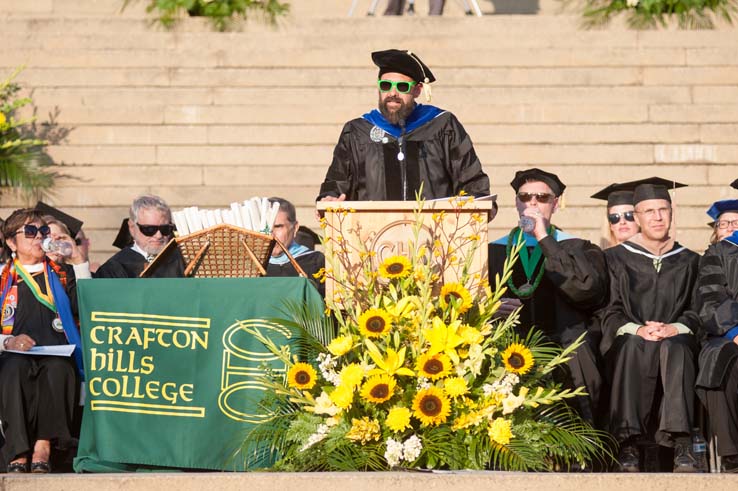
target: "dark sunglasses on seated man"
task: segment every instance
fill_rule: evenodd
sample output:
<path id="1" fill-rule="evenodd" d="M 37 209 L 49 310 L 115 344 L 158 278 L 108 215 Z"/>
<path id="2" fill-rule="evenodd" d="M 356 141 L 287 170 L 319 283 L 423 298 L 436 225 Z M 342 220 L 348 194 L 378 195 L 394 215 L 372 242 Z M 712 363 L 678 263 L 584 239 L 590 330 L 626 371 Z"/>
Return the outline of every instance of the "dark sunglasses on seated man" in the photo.
<path id="1" fill-rule="evenodd" d="M 409 93 L 414 86 L 417 85 L 417 82 L 411 81 L 399 81 L 383 80 L 379 80 L 378 83 L 379 90 L 384 93 L 389 92 L 394 88 L 398 93 L 406 94 Z"/>
<path id="2" fill-rule="evenodd" d="M 11 235 L 14 236 L 22 232 L 26 238 L 34 239 L 40 231 L 42 237 L 47 237 L 50 233 L 50 229 L 48 225 L 44 225 L 38 226 L 34 224 L 25 224 L 22 230 L 17 230 Z"/>
<path id="3" fill-rule="evenodd" d="M 610 224 L 614 225 L 620 222 L 621 217 L 630 222 L 634 222 L 634 211 L 628 211 L 623 213 L 612 213 L 608 214 L 608 220 Z"/>
<path id="4" fill-rule="evenodd" d="M 158 230 L 163 236 L 168 236 L 172 234 L 176 227 L 172 224 L 152 225 L 144 225 L 137 223 L 136 224 L 143 235 L 150 237 L 154 236 Z"/>
<path id="5" fill-rule="evenodd" d="M 556 197 L 552 194 L 548 193 L 538 193 L 518 192 L 517 195 L 518 198 L 521 202 L 526 203 L 530 201 L 534 196 L 538 202 L 543 203 L 549 203 Z"/>

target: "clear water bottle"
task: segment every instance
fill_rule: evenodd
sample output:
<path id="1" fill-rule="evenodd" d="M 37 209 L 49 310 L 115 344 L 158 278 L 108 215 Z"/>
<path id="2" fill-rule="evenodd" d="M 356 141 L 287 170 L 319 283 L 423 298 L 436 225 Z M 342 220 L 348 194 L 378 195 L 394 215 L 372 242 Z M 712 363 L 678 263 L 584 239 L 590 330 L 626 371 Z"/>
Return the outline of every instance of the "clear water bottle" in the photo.
<path id="1" fill-rule="evenodd" d="M 699 429 L 700 428 L 693 428 L 692 433 L 692 451 L 696 462 L 695 466 L 699 472 L 708 472 L 707 457 L 707 444 Z"/>
<path id="2" fill-rule="evenodd" d="M 42 249 L 47 253 L 54 253 L 58 254 L 63 257 L 71 257 L 73 250 L 73 246 L 68 242 L 60 240 L 54 240 L 50 237 L 46 237 L 42 242 Z"/>
<path id="3" fill-rule="evenodd" d="M 519 220 L 519 228 L 525 233 L 531 233 L 535 229 L 536 223 L 535 219 L 527 216 L 521 216 Z"/>

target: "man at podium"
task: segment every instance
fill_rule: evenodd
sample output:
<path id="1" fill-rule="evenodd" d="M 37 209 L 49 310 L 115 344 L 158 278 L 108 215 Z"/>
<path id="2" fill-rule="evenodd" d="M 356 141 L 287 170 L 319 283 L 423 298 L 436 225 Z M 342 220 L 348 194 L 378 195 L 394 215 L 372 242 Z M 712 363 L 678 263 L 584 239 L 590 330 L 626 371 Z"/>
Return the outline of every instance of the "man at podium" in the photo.
<path id="1" fill-rule="evenodd" d="M 430 102 L 430 83 L 435 81 L 434 75 L 414 52 L 392 49 L 372 53 L 373 62 L 379 67 L 378 84 L 378 108 L 346 123 L 334 151 L 333 160 L 321 187 L 318 199 L 328 201 L 356 200 L 360 201 L 415 200 L 416 192 L 422 188 L 424 198 L 432 199 L 458 195 L 461 191 L 474 196 L 489 195 L 489 181 L 476 154 L 471 140 L 461 124 L 453 114 L 431 105 L 415 103 L 423 90 Z"/>

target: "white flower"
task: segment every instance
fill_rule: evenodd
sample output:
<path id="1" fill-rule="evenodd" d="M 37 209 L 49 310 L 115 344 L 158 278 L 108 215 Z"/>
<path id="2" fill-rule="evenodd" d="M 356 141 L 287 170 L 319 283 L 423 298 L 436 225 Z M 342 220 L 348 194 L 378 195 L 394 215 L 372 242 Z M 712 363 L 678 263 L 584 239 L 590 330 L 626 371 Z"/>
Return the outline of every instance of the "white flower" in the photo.
<path id="1" fill-rule="evenodd" d="M 330 416 L 334 416 L 340 412 L 341 412 L 341 408 L 340 408 L 333 403 L 328 394 L 324 391 L 322 391 L 319 397 L 317 397 L 315 401 L 314 412 L 316 414 L 326 414 Z"/>
<path id="2" fill-rule="evenodd" d="M 428 388 L 432 385 L 428 378 L 422 377 L 418 377 L 416 388 L 416 390 L 420 391 Z"/>
<path id="3" fill-rule="evenodd" d="M 384 456 L 390 466 L 393 467 L 397 466 L 403 457 L 403 445 L 402 443 L 391 438 L 389 438 L 386 443 L 386 450 Z"/>
<path id="4" fill-rule="evenodd" d="M 337 364 L 337 360 L 333 358 L 330 354 L 326 353 L 320 353 L 317 358 L 322 377 L 327 381 L 335 386 L 337 386 L 340 382 L 340 375 L 334 370 Z"/>
<path id="5" fill-rule="evenodd" d="M 626 0 L 626 3 L 628 7 L 635 8 L 639 4 L 639 0 Z"/>
<path id="6" fill-rule="evenodd" d="M 503 415 L 509 414 L 519 407 L 524 403 L 525 399 L 524 395 L 515 396 L 510 394 L 502 401 L 503 411 Z"/>
<path id="7" fill-rule="evenodd" d="M 320 424 L 317 428 L 316 433 L 312 434 L 308 439 L 308 440 L 305 444 L 300 450 L 303 451 L 309 448 L 315 444 L 326 438 L 329 428 L 326 424 Z"/>
<path id="8" fill-rule="evenodd" d="M 482 387 L 483 392 L 485 396 L 486 397 L 490 397 L 494 391 L 493 386 L 489 384 L 484 384 Z"/>
<path id="9" fill-rule="evenodd" d="M 420 439 L 415 435 L 413 435 L 404 442 L 403 447 L 403 455 L 405 460 L 409 462 L 414 462 L 420 455 L 422 448 L 422 443 Z"/>

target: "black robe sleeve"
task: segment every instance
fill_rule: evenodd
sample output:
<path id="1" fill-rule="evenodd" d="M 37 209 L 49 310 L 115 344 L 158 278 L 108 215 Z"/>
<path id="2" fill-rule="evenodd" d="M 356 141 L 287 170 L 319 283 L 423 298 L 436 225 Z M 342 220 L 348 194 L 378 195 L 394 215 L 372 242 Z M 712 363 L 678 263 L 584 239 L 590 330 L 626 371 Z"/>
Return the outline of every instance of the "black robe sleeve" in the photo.
<path id="1" fill-rule="evenodd" d="M 545 266 L 545 273 L 549 279 L 556 287 L 559 293 L 574 305 L 583 310 L 594 310 L 603 306 L 607 300 L 608 290 L 608 279 L 604 254 L 598 247 L 588 241 L 580 240 L 566 240 L 558 243 L 552 236 L 547 236 L 539 242 L 542 251 L 546 259 Z"/>
<path id="2" fill-rule="evenodd" d="M 490 184 L 488 176 L 484 173 L 481 163 L 475 151 L 469 135 L 455 116 L 450 115 L 447 133 L 450 140 L 450 163 L 454 184 L 454 196 L 463 191 L 472 196 L 484 196 L 490 194 Z"/>
<path id="3" fill-rule="evenodd" d="M 719 243 L 709 247 L 702 258 L 701 257 L 698 284 L 699 315 L 707 334 L 713 336 L 723 336 L 729 331 L 738 325 L 738 267 L 738 256 L 730 263 L 725 262 L 719 251 L 720 246 L 725 248 L 724 244 Z M 729 285 L 729 276 L 733 284 Z"/>
<path id="4" fill-rule="evenodd" d="M 355 199 L 354 192 L 353 179 L 351 174 L 352 164 L 351 136 L 353 127 L 351 122 L 345 124 L 333 153 L 333 159 L 320 189 L 318 199 L 328 196 L 337 197 L 344 193 L 349 200 Z"/>

